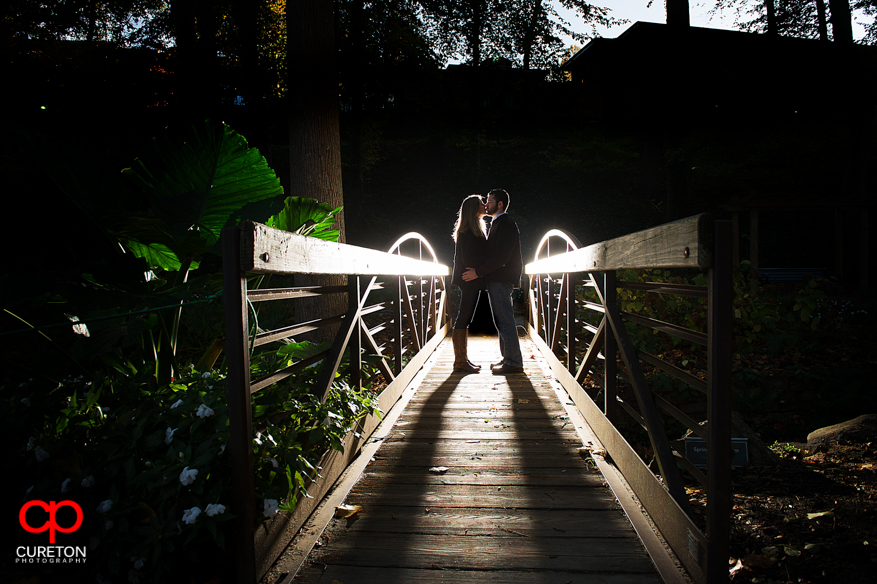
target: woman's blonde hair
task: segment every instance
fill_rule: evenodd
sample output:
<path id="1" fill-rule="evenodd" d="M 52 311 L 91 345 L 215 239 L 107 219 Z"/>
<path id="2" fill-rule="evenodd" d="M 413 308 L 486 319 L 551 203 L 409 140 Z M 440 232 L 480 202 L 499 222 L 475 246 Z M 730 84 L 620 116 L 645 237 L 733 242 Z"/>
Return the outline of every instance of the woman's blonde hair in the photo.
<path id="1" fill-rule="evenodd" d="M 455 242 L 461 232 L 470 231 L 478 237 L 485 238 L 484 223 L 478 215 L 479 208 L 483 207 L 483 202 L 481 196 L 477 194 L 473 194 L 466 197 L 460 207 L 454 227 L 452 236 Z"/>

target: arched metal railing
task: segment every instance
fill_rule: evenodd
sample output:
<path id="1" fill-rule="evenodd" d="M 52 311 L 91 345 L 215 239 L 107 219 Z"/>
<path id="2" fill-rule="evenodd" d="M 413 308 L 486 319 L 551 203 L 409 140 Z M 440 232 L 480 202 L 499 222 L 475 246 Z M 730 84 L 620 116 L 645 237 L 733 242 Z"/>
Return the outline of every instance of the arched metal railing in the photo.
<path id="1" fill-rule="evenodd" d="M 236 582 L 252 582 L 260 579 L 290 538 L 282 535 L 295 533 L 368 438 L 379 422 L 372 415 L 360 421 L 348 436 L 343 453 L 331 450 L 321 462 L 321 480 L 308 488 L 308 498 L 301 499 L 292 515 L 279 515 L 255 532 L 252 395 L 305 368 L 320 363 L 321 368 L 314 394 L 324 401 L 338 376 L 346 352 L 350 362 L 340 375 L 352 386 L 362 387 L 364 378 L 363 353 L 374 355 L 378 370 L 369 381 L 382 376 L 385 387 L 377 398 L 381 410 L 387 412 L 447 333 L 445 278 L 449 273 L 448 267 L 439 263 L 431 245 L 419 233 L 407 233 L 394 242 L 386 252 L 309 238 L 251 222 L 223 231 L 224 287 L 228 396 L 230 427 L 229 452 L 232 468 L 232 494 L 237 517 L 230 548 L 235 552 Z M 347 293 L 347 312 L 254 334 L 248 308 L 254 302 L 289 301 L 316 295 Z M 331 347 L 257 379 L 250 379 L 250 353 L 255 347 L 288 339 L 327 326 L 339 326 Z M 247 280 L 258 274 L 329 274 L 346 276 L 348 285 L 250 289 Z"/>
<path id="2" fill-rule="evenodd" d="M 557 376 L 658 529 L 696 582 L 726 582 L 730 523 L 730 471 L 732 460 L 730 413 L 731 310 L 732 304 L 730 222 L 711 222 L 706 215 L 700 215 L 583 248 L 572 234 L 553 229 L 541 239 L 533 262 L 528 264 L 531 338 L 541 348 Z M 671 335 L 681 350 L 699 346 L 702 375 L 696 375 L 632 341 L 635 326 Z M 684 306 L 703 314 L 702 324 L 693 328 L 659 320 L 656 314 L 644 315 L 643 310 L 656 296 L 697 299 Z M 682 426 L 708 453 L 693 462 L 686 451 L 686 441 L 669 438 L 666 428 Z M 622 270 L 661 270 L 661 276 L 642 278 L 649 281 L 619 281 L 615 275 Z M 705 285 L 682 284 L 676 276 L 684 270 L 698 270 Z M 701 399 L 687 399 L 684 407 L 677 401 L 682 386 Z M 638 428 L 647 431 L 648 443 L 632 446 Z M 625 302 L 625 310 L 619 309 L 619 290 L 629 300 L 639 293 L 644 298 Z M 690 505 L 689 492 L 699 498 L 697 507 Z M 700 513 L 703 493 L 706 497 L 705 513 Z"/>

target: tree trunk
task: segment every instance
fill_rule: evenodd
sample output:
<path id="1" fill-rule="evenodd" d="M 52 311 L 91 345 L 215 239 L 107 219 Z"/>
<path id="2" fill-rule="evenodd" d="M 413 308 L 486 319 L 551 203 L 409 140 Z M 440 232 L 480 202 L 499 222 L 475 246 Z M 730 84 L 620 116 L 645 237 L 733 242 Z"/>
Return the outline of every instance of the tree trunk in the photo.
<path id="1" fill-rule="evenodd" d="M 532 48 L 535 41 L 535 36 L 536 28 L 542 8 L 542 0 L 535 0 L 530 19 L 529 18 L 528 28 L 525 32 L 524 38 L 523 55 L 523 69 L 529 71 Z"/>
<path id="2" fill-rule="evenodd" d="M 842 44 L 853 44 L 852 23 L 852 19 L 849 0 L 829 0 L 833 38 L 834 42 Z"/>
<path id="3" fill-rule="evenodd" d="M 677 27 L 690 27 L 690 22 L 689 5 L 688 0 L 665 0 L 666 17 L 667 25 Z"/>
<path id="4" fill-rule="evenodd" d="M 827 22 L 827 18 L 825 4 L 825 0 L 815 0 L 816 2 L 818 23 L 819 37 L 821 41 L 828 41 Z"/>
<path id="5" fill-rule="evenodd" d="M 232 8 L 240 37 L 240 55 L 239 94 L 243 99 L 250 122 L 246 130 L 249 143 L 266 153 L 269 142 L 263 101 L 267 91 L 264 74 L 259 63 L 259 19 L 265 10 L 265 0 L 232 0 Z"/>
<path id="6" fill-rule="evenodd" d="M 338 104 L 338 86 L 335 51 L 333 3 L 327 0 L 299 0 L 287 3 L 287 61 L 289 84 L 290 195 L 313 198 L 334 208 L 343 205 Z M 301 322 L 342 314 L 346 311 L 347 301 L 344 293 L 297 300 L 295 320 Z M 341 285 L 347 281 L 344 276 L 326 276 L 314 277 L 296 276 L 296 285 Z M 320 341 L 332 339 L 338 327 L 323 327 L 309 336 L 309 340 Z M 346 241 L 344 215 L 343 211 L 338 216 L 334 227 L 340 231 L 340 242 Z"/>
<path id="7" fill-rule="evenodd" d="M 776 10 L 774 0 L 765 0 L 765 5 L 767 16 L 767 34 L 770 36 L 778 36 L 779 32 L 776 14 Z"/>
<path id="8" fill-rule="evenodd" d="M 176 64 L 175 77 L 175 93 L 177 97 L 179 106 L 186 115 L 190 112 L 198 101 L 194 94 L 196 90 L 197 83 L 195 79 L 196 43 L 195 11 L 192 0 L 172 0 L 170 14 L 173 26 L 175 41 Z"/>

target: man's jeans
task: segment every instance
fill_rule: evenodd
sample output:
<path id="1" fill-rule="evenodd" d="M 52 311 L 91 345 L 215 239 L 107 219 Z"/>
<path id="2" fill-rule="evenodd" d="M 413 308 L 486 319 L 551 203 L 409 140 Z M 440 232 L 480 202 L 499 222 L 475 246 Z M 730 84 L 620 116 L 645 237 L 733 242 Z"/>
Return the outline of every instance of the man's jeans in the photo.
<path id="1" fill-rule="evenodd" d="M 500 282 L 488 282 L 488 293 L 494 321 L 499 334 L 500 350 L 505 364 L 512 366 L 522 366 L 523 362 L 514 315 L 511 296 L 513 288 L 512 283 Z"/>

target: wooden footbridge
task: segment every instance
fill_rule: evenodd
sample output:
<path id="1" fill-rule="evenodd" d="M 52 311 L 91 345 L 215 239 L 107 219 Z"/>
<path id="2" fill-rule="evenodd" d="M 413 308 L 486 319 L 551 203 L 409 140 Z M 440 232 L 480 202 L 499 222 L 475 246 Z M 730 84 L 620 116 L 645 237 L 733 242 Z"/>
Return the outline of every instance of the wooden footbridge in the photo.
<path id="1" fill-rule="evenodd" d="M 470 359 L 484 366 L 478 374 L 455 373 L 448 327 L 447 267 L 438 262 L 428 243 L 415 233 L 402 237 L 386 253 L 310 239 L 250 223 L 225 233 L 227 336 L 232 461 L 238 525 L 228 549 L 236 555 L 236 582 L 369 584 L 450 582 L 557 583 L 727 582 L 730 520 L 730 225 L 701 215 L 584 248 L 568 233 L 552 230 L 541 240 L 533 262 L 526 266 L 529 284 L 520 327 L 525 374 L 491 375 L 488 364 L 499 358 L 497 337 L 470 337 Z M 365 419 L 349 434 L 344 453 L 329 452 L 322 461 L 321 477 L 292 513 L 282 514 L 255 529 L 251 394 L 282 379 L 289 369 L 321 361 L 323 399 L 339 375 L 355 385 L 380 377 L 388 384 L 379 397 L 384 420 Z M 260 379 L 249 379 L 249 355 L 255 346 L 322 325 L 315 321 L 251 335 L 248 302 L 347 292 L 350 306 L 343 317 L 324 320 L 341 325 L 333 346 L 321 355 Z M 637 302 L 619 303 L 617 295 L 625 290 L 652 295 L 692 298 L 686 309 L 703 315 L 703 326 L 692 328 L 629 311 Z M 694 375 L 631 342 L 633 326 L 644 326 L 680 339 L 704 372 Z M 328 273 L 348 275 L 348 286 L 249 291 L 248 277 L 255 273 Z M 680 425 L 706 446 L 705 466 L 690 462 L 677 432 Z M 661 269 L 662 282 L 622 281 L 615 274 L 624 269 Z M 380 370 L 374 374 L 361 364 L 361 355 L 381 355 Z M 703 285 L 684 284 L 670 273 L 699 274 Z M 690 396 L 682 403 L 673 403 L 680 392 Z"/>

